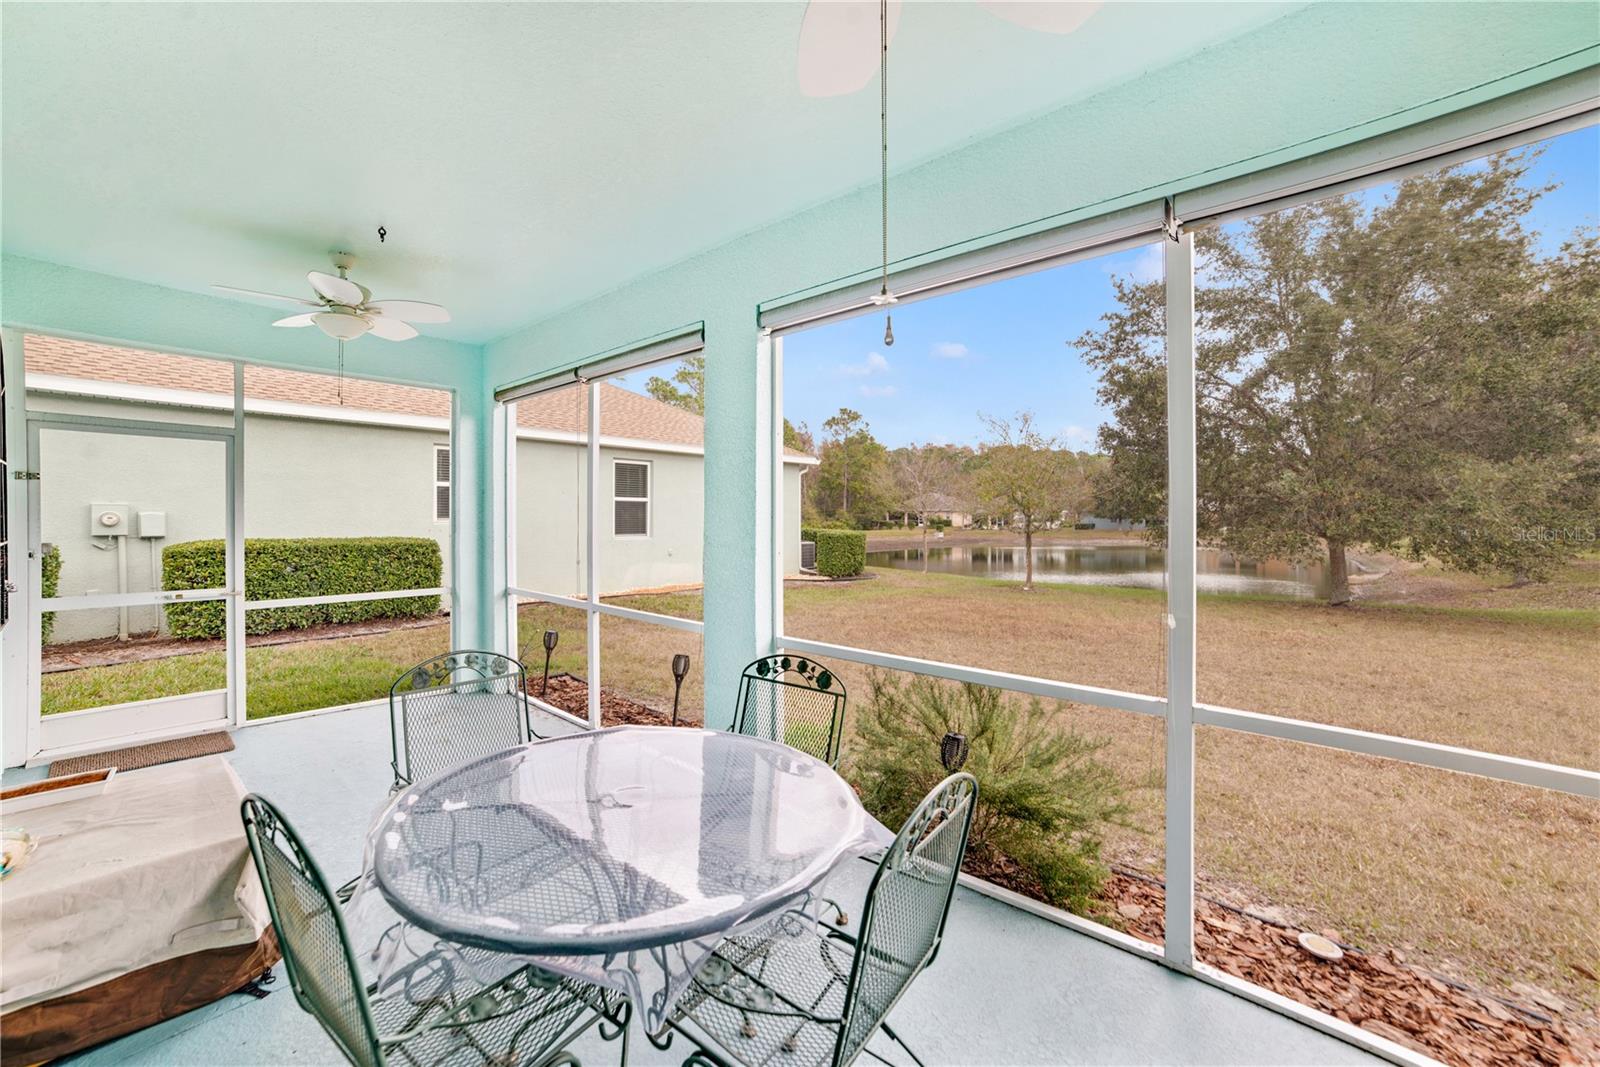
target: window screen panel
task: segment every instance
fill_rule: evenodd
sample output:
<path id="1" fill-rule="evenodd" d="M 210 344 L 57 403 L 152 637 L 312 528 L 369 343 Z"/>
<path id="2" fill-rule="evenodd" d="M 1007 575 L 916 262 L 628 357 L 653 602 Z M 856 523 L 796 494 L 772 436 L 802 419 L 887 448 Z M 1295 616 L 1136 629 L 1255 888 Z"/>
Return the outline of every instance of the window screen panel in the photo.
<path id="1" fill-rule="evenodd" d="M 644 536 L 648 534 L 648 502 L 641 500 L 616 500 L 615 505 L 615 534 L 619 536 Z"/>
<path id="2" fill-rule="evenodd" d="M 435 489 L 435 498 L 436 520 L 442 521 L 450 519 L 450 487 L 446 485 L 438 485 Z"/>
<path id="3" fill-rule="evenodd" d="M 649 464 L 619 462 L 614 465 L 615 483 L 615 497 L 642 500 L 648 497 Z"/>
<path id="4" fill-rule="evenodd" d="M 449 448 L 445 447 L 435 448 L 435 461 L 436 465 L 435 480 L 440 483 L 448 483 L 451 478 L 451 453 Z"/>

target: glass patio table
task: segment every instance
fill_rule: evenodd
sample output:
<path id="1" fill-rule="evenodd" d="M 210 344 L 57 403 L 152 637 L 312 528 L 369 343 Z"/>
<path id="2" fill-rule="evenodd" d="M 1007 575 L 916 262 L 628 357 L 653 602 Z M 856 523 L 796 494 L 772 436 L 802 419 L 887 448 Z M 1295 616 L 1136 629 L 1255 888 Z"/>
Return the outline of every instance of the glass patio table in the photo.
<path id="1" fill-rule="evenodd" d="M 351 912 L 368 931 L 369 959 L 379 985 L 413 981 L 420 960 L 436 967 L 441 956 L 485 983 L 502 975 L 484 972 L 485 956 L 504 974 L 525 963 L 621 990 L 641 1012 L 647 1031 L 660 1032 L 688 978 L 722 938 L 781 909 L 808 906 L 843 859 L 884 847 L 894 837 L 865 811 L 849 786 L 826 764 L 785 745 L 748 736 L 701 730 L 629 726 L 550 739 L 478 759 L 405 789 L 380 814 L 369 835 L 366 870 Z M 453 945 L 492 950 L 488 953 L 452 953 Z"/>

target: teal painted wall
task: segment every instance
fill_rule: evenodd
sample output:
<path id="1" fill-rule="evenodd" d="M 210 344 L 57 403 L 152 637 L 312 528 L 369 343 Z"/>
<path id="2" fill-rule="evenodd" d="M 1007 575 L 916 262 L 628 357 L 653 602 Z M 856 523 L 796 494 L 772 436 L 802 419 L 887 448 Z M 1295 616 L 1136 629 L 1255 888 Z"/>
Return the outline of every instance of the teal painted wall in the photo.
<path id="1" fill-rule="evenodd" d="M 1198 187 L 1349 143 L 1507 94 L 1600 63 L 1600 27 L 1591 4 L 1396 4 L 1318 4 L 1251 34 L 894 176 L 891 252 L 904 259 L 1016 227 L 1024 228 Z M 872 184 L 547 319 L 486 346 L 486 378 L 491 387 L 520 380 L 698 317 L 705 321 L 707 367 L 705 666 L 709 689 L 731 693 L 742 663 L 761 651 L 765 632 L 755 598 L 757 451 L 757 304 L 871 267 L 878 243 L 877 186 Z M 752 135 L 751 152 L 804 153 L 774 130 Z M 708 725 L 732 713 L 709 701 Z"/>

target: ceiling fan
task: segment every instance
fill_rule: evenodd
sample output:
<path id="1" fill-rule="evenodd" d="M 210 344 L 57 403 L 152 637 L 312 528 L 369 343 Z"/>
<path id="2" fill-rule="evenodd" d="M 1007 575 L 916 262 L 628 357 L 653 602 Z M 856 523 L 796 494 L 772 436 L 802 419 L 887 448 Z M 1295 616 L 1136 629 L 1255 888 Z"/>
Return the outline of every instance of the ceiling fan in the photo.
<path id="1" fill-rule="evenodd" d="M 878 0 L 811 0 L 805 11 L 800 32 L 797 72 L 802 93 L 813 98 L 848 95 L 865 87 L 879 68 L 878 42 L 875 38 L 880 15 Z M 1058 34 L 1071 34 L 1104 5 L 1096 0 L 978 0 L 979 7 L 1000 18 L 1030 30 Z M 887 35 L 891 41 L 899 24 L 901 0 L 888 0 Z"/>
<path id="2" fill-rule="evenodd" d="M 281 327 L 305 327 L 315 325 L 329 336 L 343 342 L 369 333 L 389 341 L 404 341 L 419 335 L 411 323 L 445 323 L 451 320 L 449 312 L 437 304 L 408 300 L 372 300 L 371 290 L 347 278 L 347 273 L 356 264 L 356 257 L 347 253 L 337 253 L 331 258 L 338 275 L 317 271 L 308 272 L 307 278 L 317 299 L 291 297 L 220 285 L 213 285 L 215 290 L 292 305 L 311 307 L 319 310 L 296 314 L 275 321 L 273 325 Z"/>

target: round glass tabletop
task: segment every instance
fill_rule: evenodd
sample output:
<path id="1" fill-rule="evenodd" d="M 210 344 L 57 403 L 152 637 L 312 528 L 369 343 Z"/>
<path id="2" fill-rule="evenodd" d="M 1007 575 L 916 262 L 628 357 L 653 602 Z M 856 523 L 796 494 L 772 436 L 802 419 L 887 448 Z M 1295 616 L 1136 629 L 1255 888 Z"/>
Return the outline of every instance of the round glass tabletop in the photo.
<path id="1" fill-rule="evenodd" d="M 843 857 L 875 843 L 874 826 L 851 789 L 827 764 L 781 744 L 747 736 L 702 730 L 628 726 L 552 739 L 478 759 L 401 792 L 374 827 L 371 863 L 377 887 L 397 913 L 433 934 L 467 944 L 518 954 L 587 955 L 648 948 L 722 932 L 796 901 Z"/>

